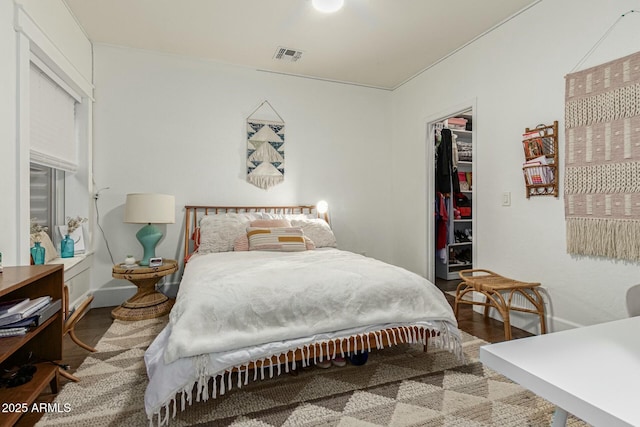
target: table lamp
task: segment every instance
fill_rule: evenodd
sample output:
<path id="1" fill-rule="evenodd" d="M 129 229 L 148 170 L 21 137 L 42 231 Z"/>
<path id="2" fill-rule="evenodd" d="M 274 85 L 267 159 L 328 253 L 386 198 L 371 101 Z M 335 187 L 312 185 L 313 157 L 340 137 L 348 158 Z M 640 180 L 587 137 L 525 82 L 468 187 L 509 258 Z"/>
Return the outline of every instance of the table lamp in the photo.
<path id="1" fill-rule="evenodd" d="M 328 223 L 329 223 L 328 210 L 328 204 L 325 200 L 321 200 L 317 203 L 316 208 L 317 211 L 319 217 L 320 216 Z"/>
<path id="2" fill-rule="evenodd" d="M 136 193 L 132 194 L 127 194 L 126 198 L 124 218 L 124 223 L 132 223 L 147 224 L 136 233 L 137 238 L 144 250 L 144 254 L 139 264 L 144 267 L 149 265 L 149 259 L 155 257 L 155 248 L 157 244 L 163 236 L 162 231 L 152 224 L 163 224 L 175 222 L 175 198 L 171 195 L 142 193 Z"/>

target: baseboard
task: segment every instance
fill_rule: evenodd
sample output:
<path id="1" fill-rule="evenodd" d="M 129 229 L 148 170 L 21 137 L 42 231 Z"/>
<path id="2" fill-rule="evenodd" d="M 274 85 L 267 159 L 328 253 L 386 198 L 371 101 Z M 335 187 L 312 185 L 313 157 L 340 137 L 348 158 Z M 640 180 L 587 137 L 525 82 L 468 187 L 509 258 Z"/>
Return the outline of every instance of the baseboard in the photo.
<path id="1" fill-rule="evenodd" d="M 91 291 L 94 296 L 94 300 L 91 306 L 92 308 L 111 307 L 118 306 L 128 299 L 135 295 L 137 289 L 133 284 L 125 286 L 111 287 L 96 289 Z M 158 291 L 173 299 L 177 294 L 179 283 L 175 282 L 176 283 L 165 283 L 157 287 Z"/>
<path id="2" fill-rule="evenodd" d="M 540 324 L 538 315 L 534 314 L 521 313 L 517 312 L 511 312 L 510 321 L 512 326 L 536 335 L 540 334 Z M 584 326 L 560 317 L 551 316 L 547 313 L 546 319 L 547 333 L 572 329 Z M 489 316 L 495 320 L 502 321 L 500 314 L 495 309 L 491 309 Z"/>
<path id="3" fill-rule="evenodd" d="M 76 309 L 85 299 L 91 295 L 92 295 L 91 291 L 86 291 L 73 301 L 69 301 L 69 310 L 72 311 Z M 93 306 L 93 301 L 91 306 L 92 308 Z"/>
<path id="4" fill-rule="evenodd" d="M 543 298 L 545 308 L 547 333 L 572 329 L 584 326 L 560 317 L 553 315 L 553 306 L 550 302 L 550 298 L 546 288 L 540 286 L 539 290 Z M 537 314 L 526 313 L 515 311 L 510 311 L 510 322 L 512 326 L 530 333 L 536 335 L 540 334 L 540 322 Z M 517 294 L 514 296 L 514 306 L 520 306 L 533 308 L 524 298 Z M 494 307 L 489 310 L 489 317 L 502 322 L 503 320 L 500 314 Z M 483 315 L 484 307 L 479 305 L 474 305 L 472 310 Z M 468 298 L 472 293 L 474 298 L 482 301 L 482 296 L 475 292 L 464 295 Z M 457 291 L 449 291 L 448 294 L 455 296 Z"/>

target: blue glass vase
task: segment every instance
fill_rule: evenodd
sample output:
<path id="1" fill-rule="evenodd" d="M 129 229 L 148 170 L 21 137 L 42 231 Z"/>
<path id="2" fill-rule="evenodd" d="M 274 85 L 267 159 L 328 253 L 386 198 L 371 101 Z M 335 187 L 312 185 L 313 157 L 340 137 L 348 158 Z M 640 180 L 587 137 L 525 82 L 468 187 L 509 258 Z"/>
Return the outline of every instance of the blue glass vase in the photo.
<path id="1" fill-rule="evenodd" d="M 31 254 L 33 261 L 35 265 L 39 265 L 44 264 L 45 258 L 45 248 L 41 246 L 41 242 L 34 242 L 34 246 L 31 249 Z"/>
<path id="2" fill-rule="evenodd" d="M 74 240 L 68 235 L 67 234 L 61 242 L 61 258 L 70 258 L 74 257 Z"/>

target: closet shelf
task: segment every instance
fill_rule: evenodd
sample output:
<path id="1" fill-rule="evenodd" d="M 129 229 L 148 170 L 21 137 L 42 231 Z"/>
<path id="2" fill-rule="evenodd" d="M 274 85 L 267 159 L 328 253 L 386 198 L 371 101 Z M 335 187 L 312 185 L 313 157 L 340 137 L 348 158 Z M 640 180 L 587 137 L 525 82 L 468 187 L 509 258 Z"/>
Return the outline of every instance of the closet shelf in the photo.
<path id="1" fill-rule="evenodd" d="M 461 242 L 451 243 L 447 246 L 453 247 L 451 246 L 461 246 L 472 245 L 473 242 L 471 241 L 467 241 L 469 242 Z"/>
<path id="2" fill-rule="evenodd" d="M 467 267 L 472 266 L 472 263 L 466 262 L 458 262 L 454 261 L 450 263 L 449 266 L 451 268 L 455 267 L 456 268 L 463 267 Z"/>

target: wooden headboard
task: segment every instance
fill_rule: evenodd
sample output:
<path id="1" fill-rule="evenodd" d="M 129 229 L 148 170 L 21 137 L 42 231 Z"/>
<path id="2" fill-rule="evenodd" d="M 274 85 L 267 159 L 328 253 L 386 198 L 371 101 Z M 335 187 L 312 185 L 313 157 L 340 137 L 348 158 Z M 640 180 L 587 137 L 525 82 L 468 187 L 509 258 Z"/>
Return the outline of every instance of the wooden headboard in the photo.
<path id="1" fill-rule="evenodd" d="M 204 215 L 226 213 L 255 213 L 288 214 L 315 214 L 320 218 L 324 218 L 328 223 L 328 214 L 319 215 L 315 205 L 274 206 L 221 206 L 187 205 L 185 208 L 185 224 L 184 247 L 184 256 L 186 261 L 193 251 L 193 242 L 191 239 L 195 230 L 198 226 L 200 220 Z"/>

